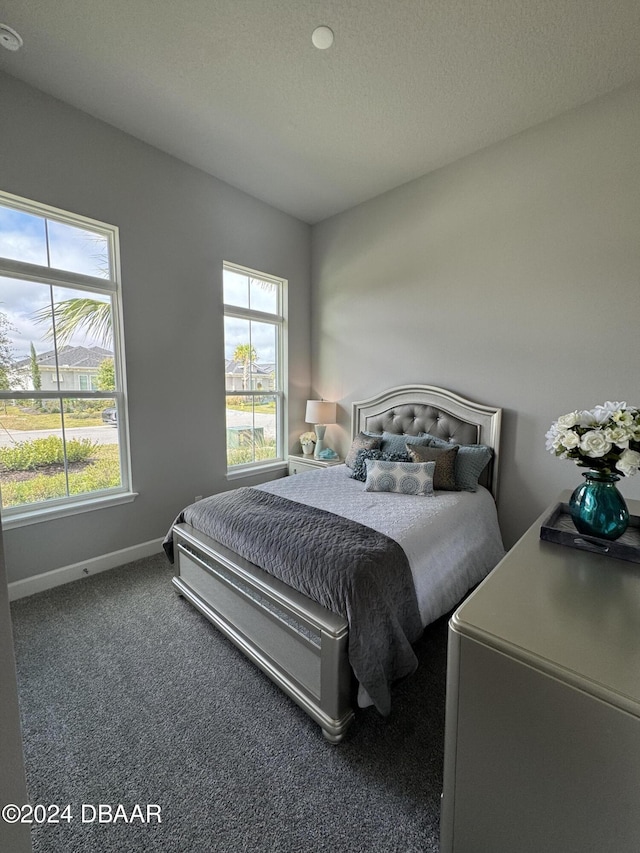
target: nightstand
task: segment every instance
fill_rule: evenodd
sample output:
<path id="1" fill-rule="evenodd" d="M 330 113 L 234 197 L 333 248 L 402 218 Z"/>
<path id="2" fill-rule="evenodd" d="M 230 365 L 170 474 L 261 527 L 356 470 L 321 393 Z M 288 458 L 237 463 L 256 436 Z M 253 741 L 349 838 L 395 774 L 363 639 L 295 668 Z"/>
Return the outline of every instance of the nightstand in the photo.
<path id="1" fill-rule="evenodd" d="M 312 456 L 308 456 L 291 454 L 288 458 L 288 474 L 292 475 L 329 467 L 343 463 L 344 460 L 339 458 L 327 460 L 328 459 L 317 459 Z"/>

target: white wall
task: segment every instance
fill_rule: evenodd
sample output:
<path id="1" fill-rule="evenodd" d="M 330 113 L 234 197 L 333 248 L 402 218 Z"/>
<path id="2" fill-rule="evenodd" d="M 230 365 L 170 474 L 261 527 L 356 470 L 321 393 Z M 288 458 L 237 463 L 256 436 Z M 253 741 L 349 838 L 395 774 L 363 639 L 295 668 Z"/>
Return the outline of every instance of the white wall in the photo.
<path id="1" fill-rule="evenodd" d="M 291 446 L 301 429 L 310 378 L 309 325 L 310 230 L 309 226 L 149 146 L 6 75 L 0 74 L 0 187 L 6 191 L 120 226 L 125 340 L 129 391 L 133 485 L 139 496 L 134 503 L 4 532 L 8 578 L 13 581 L 163 537 L 178 511 L 195 497 L 226 489 L 221 275 L 224 259 L 289 279 Z"/>
<path id="2" fill-rule="evenodd" d="M 561 490 L 578 485 L 581 469 L 551 457 L 544 449 L 545 432 L 557 415 L 613 399 L 640 405 L 640 85 L 618 91 L 323 222 L 313 228 L 312 364 L 314 390 L 343 405 L 341 448 L 347 448 L 350 403 L 397 384 L 420 382 L 444 386 L 472 399 L 505 408 L 499 513 L 507 545 L 512 543 Z M 627 497 L 640 497 L 638 478 L 621 483 Z M 331 437 L 337 443 L 339 428 L 333 426 Z"/>

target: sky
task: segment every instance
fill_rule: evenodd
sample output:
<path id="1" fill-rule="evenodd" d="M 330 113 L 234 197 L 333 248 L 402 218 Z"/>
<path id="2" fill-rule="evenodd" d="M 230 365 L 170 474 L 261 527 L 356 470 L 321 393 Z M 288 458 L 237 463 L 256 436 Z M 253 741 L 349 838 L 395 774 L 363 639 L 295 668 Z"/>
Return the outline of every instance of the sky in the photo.
<path id="1" fill-rule="evenodd" d="M 109 278 L 107 239 L 100 234 L 53 220 L 0 205 L 0 255 L 6 258 L 104 278 Z"/>
<path id="2" fill-rule="evenodd" d="M 105 279 L 110 279 L 108 240 L 104 235 L 38 215 L 0 205 L 0 258 L 68 271 Z M 32 342 L 38 354 L 53 349 L 53 342 L 47 335 L 50 325 L 35 322 L 34 315 L 39 311 L 47 310 L 51 304 L 68 298 L 89 296 L 107 301 L 109 297 L 20 279 L 0 274 L 0 309 L 10 324 L 9 335 L 15 360 L 29 357 Z M 277 315 L 279 311 L 276 285 L 232 270 L 224 270 L 224 303 Z M 258 365 L 274 363 L 276 359 L 276 337 L 273 325 L 234 318 L 225 318 L 225 358 L 231 359 L 237 345 L 250 343 L 256 349 Z M 70 345 L 113 347 L 80 331 L 74 335 Z"/>
<path id="3" fill-rule="evenodd" d="M 104 279 L 109 277 L 108 242 L 103 235 L 0 205 L 0 257 L 92 276 Z M 76 296 L 86 298 L 87 292 L 79 289 L 72 291 L 43 283 L 24 280 L 0 275 L 0 310 L 6 317 L 11 327 L 8 331 L 15 360 L 29 356 L 32 341 L 38 353 L 52 350 L 53 342 L 46 337 L 47 325 L 35 323 L 34 313 L 46 308 L 56 301 Z M 91 346 L 102 345 L 100 341 L 80 333 L 74 337 L 71 344 Z M 89 294 L 94 297 L 108 302 L 108 297 Z"/>
<path id="4" fill-rule="evenodd" d="M 225 268 L 223 280 L 223 300 L 226 305 L 248 308 L 276 315 L 279 313 L 277 286 L 269 281 L 263 281 Z M 273 364 L 276 360 L 276 339 L 274 325 L 236 318 L 225 317 L 225 359 L 232 359 L 236 346 L 250 343 L 256 351 L 258 366 L 265 364 Z"/>

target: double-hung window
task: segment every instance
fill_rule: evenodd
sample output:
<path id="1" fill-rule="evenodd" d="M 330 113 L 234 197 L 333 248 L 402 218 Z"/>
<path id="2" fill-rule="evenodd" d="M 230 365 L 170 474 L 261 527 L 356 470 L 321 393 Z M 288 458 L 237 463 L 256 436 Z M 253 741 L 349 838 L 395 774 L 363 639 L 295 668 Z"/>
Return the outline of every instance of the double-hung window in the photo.
<path id="1" fill-rule="evenodd" d="M 284 394 L 286 362 L 286 281 L 232 264 L 225 264 L 223 271 L 227 467 L 230 474 L 284 460 Z"/>
<path id="2" fill-rule="evenodd" d="M 0 484 L 4 522 L 9 525 L 80 511 L 131 498 L 123 353 L 117 228 L 0 192 Z"/>

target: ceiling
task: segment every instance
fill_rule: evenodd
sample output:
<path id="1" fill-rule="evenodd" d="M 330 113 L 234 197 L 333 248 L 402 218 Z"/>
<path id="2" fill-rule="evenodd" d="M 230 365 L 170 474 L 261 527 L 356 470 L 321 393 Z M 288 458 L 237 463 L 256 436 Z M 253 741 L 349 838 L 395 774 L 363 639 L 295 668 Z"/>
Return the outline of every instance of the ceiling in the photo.
<path id="1" fill-rule="evenodd" d="M 640 0 L 180 0 L 0 0 L 0 21 L 18 30 L 25 44 L 16 54 L 0 48 L 0 69 L 199 168 L 304 221 L 314 223 L 592 99 L 640 77 Z M 314 48 L 310 35 L 318 24 L 332 27 L 336 41 L 327 51 Z"/>

